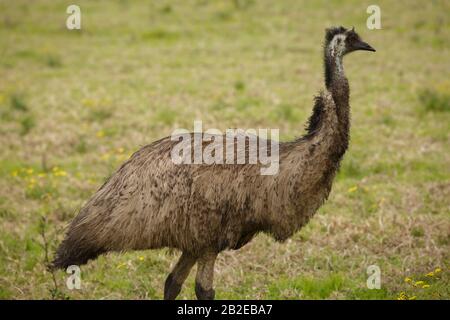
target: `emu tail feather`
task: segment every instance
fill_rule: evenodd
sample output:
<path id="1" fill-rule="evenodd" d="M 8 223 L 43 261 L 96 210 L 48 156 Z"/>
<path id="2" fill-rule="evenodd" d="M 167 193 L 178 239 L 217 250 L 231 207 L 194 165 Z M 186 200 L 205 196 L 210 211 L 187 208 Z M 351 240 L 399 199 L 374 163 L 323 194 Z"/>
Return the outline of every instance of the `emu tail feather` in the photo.
<path id="1" fill-rule="evenodd" d="M 58 248 L 56 253 L 56 257 L 50 265 L 49 268 L 53 270 L 60 269 L 65 269 L 71 265 L 77 265 L 79 266 L 85 264 L 90 260 L 97 258 L 102 253 L 106 252 L 106 250 L 94 246 L 83 239 L 73 239 L 73 237 L 68 236 L 61 244 Z"/>
<path id="2" fill-rule="evenodd" d="M 96 258 L 100 255 L 109 251 L 124 251 L 133 248 L 134 244 L 136 229 L 136 225 L 131 223 L 128 212 L 134 212 L 135 208 L 129 201 L 122 202 L 121 198 L 122 192 L 115 192 L 118 187 L 120 175 L 116 173 L 103 185 L 85 205 L 71 223 L 65 238 L 57 250 L 55 259 L 48 268 L 55 269 L 66 268 L 71 265 L 81 265 Z"/>
<path id="3" fill-rule="evenodd" d="M 93 210 L 88 206 L 81 210 L 80 214 L 73 220 L 65 237 L 65 238 L 57 249 L 55 258 L 48 268 L 53 269 L 65 269 L 71 265 L 82 265 L 108 251 L 101 242 L 99 232 L 101 224 L 99 223 L 100 217 L 97 210 Z"/>

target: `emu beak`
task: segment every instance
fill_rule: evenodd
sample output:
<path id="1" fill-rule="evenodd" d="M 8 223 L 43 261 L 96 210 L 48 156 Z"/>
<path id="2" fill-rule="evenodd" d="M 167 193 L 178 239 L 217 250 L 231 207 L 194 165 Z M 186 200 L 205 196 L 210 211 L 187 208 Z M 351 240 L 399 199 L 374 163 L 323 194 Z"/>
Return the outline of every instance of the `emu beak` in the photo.
<path id="1" fill-rule="evenodd" d="M 355 50 L 362 50 L 376 52 L 376 50 L 367 43 L 362 41 L 359 41 L 355 46 Z"/>

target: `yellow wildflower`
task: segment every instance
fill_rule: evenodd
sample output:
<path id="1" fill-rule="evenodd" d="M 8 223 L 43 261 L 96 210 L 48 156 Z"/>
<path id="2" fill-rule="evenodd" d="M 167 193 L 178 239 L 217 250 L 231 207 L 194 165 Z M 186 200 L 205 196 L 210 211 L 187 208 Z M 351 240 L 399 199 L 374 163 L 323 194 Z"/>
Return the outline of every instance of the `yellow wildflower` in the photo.
<path id="1" fill-rule="evenodd" d="M 59 176 L 63 177 L 61 176 L 67 176 L 67 172 L 63 170 L 59 170 L 55 172 L 54 171 L 54 176 L 61 177 Z"/>
<path id="2" fill-rule="evenodd" d="M 428 288 L 431 286 L 427 284 L 423 285 L 422 288 L 425 288 L 423 289 Z"/>
<path id="3" fill-rule="evenodd" d="M 28 175 L 32 175 L 34 171 L 32 168 L 30 168 L 26 170 L 26 172 Z"/>
<path id="4" fill-rule="evenodd" d="M 398 296 L 397 300 L 406 300 L 407 298 L 407 296 L 405 292 L 400 292 L 399 296 Z"/>
<path id="5" fill-rule="evenodd" d="M 356 186 L 354 186 L 348 189 L 348 193 L 353 193 L 354 192 L 359 188 Z"/>
<path id="6" fill-rule="evenodd" d="M 404 282 L 408 283 L 412 282 L 412 279 L 408 277 L 407 276 L 404 280 Z"/>
<path id="7" fill-rule="evenodd" d="M 412 296 L 407 299 L 409 300 L 416 300 L 417 297 L 416 296 Z"/>
<path id="8" fill-rule="evenodd" d="M 10 174 L 14 177 L 17 177 L 18 173 L 18 172 L 19 171 L 15 170 Z"/>
<path id="9" fill-rule="evenodd" d="M 425 275 L 427 277 L 433 277 L 434 276 L 434 272 L 430 272 Z"/>
<path id="10" fill-rule="evenodd" d="M 103 138 L 105 136 L 105 132 L 102 130 L 101 130 L 97 132 L 96 135 L 98 138 Z"/>
<path id="11" fill-rule="evenodd" d="M 418 281 L 413 284 L 416 286 L 420 286 L 425 284 L 425 282 L 423 281 Z"/>
<path id="12" fill-rule="evenodd" d="M 67 176 L 67 172 L 63 170 L 56 166 L 57 167 L 53 167 L 52 171 L 54 176 L 57 177 Z"/>
<path id="13" fill-rule="evenodd" d="M 117 148 L 117 153 L 122 154 L 124 152 L 124 148 L 120 147 L 121 148 Z"/>
<path id="14" fill-rule="evenodd" d="M 436 268 L 434 272 L 435 274 L 436 272 L 436 274 L 441 272 L 443 270 L 440 268 Z"/>
<path id="15" fill-rule="evenodd" d="M 143 255 L 142 257 L 141 255 L 138 259 L 141 261 L 145 260 L 144 259 Z"/>

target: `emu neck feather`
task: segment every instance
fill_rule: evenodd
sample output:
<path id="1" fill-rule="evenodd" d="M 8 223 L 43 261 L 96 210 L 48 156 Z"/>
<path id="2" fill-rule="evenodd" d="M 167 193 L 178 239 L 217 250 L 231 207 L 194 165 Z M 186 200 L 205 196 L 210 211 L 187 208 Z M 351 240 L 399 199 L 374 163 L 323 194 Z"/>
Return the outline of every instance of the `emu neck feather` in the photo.
<path id="1" fill-rule="evenodd" d="M 326 113 L 323 118 L 328 120 L 328 123 L 322 125 L 319 135 L 326 136 L 331 135 L 329 149 L 329 153 L 333 161 L 339 162 L 348 147 L 349 140 L 350 118 L 349 93 L 349 84 L 344 72 L 343 64 L 342 62 L 343 58 L 341 54 L 331 55 L 332 50 L 325 50 L 324 60 L 325 70 L 326 89 L 331 95 L 334 103 L 331 103 L 322 111 Z"/>

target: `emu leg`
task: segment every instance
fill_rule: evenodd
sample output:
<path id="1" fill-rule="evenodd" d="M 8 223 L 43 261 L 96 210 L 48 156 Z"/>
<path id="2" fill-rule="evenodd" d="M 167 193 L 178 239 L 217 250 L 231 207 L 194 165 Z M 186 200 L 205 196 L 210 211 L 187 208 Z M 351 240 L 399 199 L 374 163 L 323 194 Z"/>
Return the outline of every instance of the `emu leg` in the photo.
<path id="1" fill-rule="evenodd" d="M 165 282 L 164 293 L 164 300 L 173 300 L 177 297 L 181 290 L 182 285 L 188 276 L 191 269 L 196 262 L 196 258 L 184 252 L 183 252 L 177 263 L 170 274 L 168 276 Z"/>
<path id="2" fill-rule="evenodd" d="M 213 300 L 215 296 L 215 292 L 213 288 L 214 266 L 215 261 L 218 253 L 208 253 L 201 257 L 198 261 L 198 266 L 196 278 L 195 289 L 196 295 L 199 300 Z"/>

